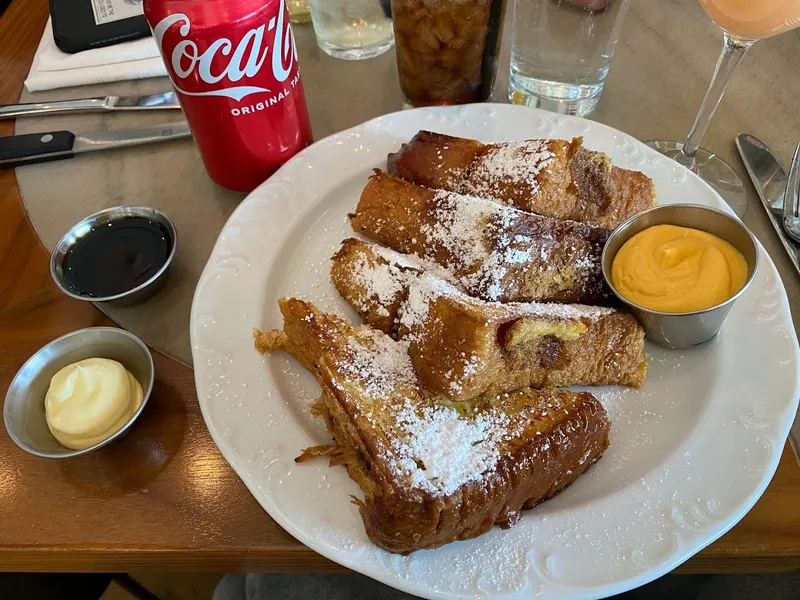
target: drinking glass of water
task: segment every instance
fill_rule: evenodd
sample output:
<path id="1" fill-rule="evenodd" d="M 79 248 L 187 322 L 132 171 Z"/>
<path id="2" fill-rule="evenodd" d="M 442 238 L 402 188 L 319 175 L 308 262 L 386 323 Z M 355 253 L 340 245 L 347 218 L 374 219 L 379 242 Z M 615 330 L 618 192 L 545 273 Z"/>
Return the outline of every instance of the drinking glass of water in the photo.
<path id="1" fill-rule="evenodd" d="M 390 0 L 309 0 L 309 6 L 318 46 L 329 55 L 340 59 L 355 60 L 372 58 L 384 53 L 394 46 L 394 38 L 391 14 Z"/>
<path id="2" fill-rule="evenodd" d="M 509 100 L 513 103 L 538 107 L 560 113 L 582 116 L 592 111 L 599 100 L 629 4 L 629 0 L 516 0 L 513 24 L 509 90 Z"/>

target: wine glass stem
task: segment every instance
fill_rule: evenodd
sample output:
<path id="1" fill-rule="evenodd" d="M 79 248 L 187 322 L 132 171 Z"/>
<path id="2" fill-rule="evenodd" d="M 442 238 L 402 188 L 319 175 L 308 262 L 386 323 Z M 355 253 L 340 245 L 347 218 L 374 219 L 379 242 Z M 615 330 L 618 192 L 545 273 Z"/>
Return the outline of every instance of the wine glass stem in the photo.
<path id="1" fill-rule="evenodd" d="M 694 168 L 696 153 L 733 74 L 755 40 L 743 40 L 732 38 L 725 32 L 724 37 L 724 46 L 716 66 L 715 72 L 698 113 L 680 153 L 675 157 L 678 162 L 690 168 Z"/>

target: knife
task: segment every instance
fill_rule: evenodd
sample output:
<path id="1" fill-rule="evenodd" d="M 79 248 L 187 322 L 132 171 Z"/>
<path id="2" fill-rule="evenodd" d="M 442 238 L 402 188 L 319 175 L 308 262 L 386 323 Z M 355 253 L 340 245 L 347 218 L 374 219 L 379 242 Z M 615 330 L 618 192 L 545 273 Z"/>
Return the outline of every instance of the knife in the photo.
<path id="1" fill-rule="evenodd" d="M 784 248 L 798 273 L 800 274 L 800 247 L 790 239 L 783 229 L 783 206 L 784 194 L 788 178 L 786 173 L 775 157 L 765 145 L 756 138 L 748 134 L 739 134 L 736 138 L 736 146 L 764 207 L 777 234 Z"/>
<path id="2" fill-rule="evenodd" d="M 184 121 L 137 129 L 93 132 L 76 135 L 69 131 L 56 131 L 10 136 L 0 138 L 0 168 L 8 168 L 49 161 L 71 158 L 77 154 L 92 151 L 127 147 L 192 136 L 188 124 Z"/>
<path id="3" fill-rule="evenodd" d="M 739 134 L 736 138 L 736 146 L 765 209 L 780 240 L 796 269 L 800 274 L 800 247 L 791 240 L 785 232 L 782 225 L 783 217 L 783 202 L 788 178 L 786 173 L 775 157 L 765 145 L 756 138 L 748 134 Z M 791 427 L 789 435 L 789 441 L 794 453 L 796 460 L 800 465 L 800 414 L 798 414 Z"/>
<path id="4" fill-rule="evenodd" d="M 135 111 L 140 110 L 167 109 L 179 109 L 180 105 L 173 91 L 155 94 L 135 96 L 109 96 L 70 100 L 9 105 L 0 105 L 0 119 L 29 116 L 59 114 L 75 112 Z"/>

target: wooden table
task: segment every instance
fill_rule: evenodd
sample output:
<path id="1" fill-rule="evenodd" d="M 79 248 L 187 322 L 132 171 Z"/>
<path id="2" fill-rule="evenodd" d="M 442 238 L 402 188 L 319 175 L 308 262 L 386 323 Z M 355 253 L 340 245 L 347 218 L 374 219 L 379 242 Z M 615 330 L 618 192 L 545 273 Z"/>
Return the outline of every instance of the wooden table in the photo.
<path id="1" fill-rule="evenodd" d="M 145 570 L 246 571 L 325 571 L 341 569 L 288 536 L 258 505 L 216 449 L 206 429 L 197 404 L 191 370 L 163 356 L 156 355 L 157 378 L 151 403 L 139 424 L 127 438 L 87 457 L 58 462 L 34 457 L 17 448 L 4 431 L 0 432 L 0 571 L 141 571 Z M 49 279 L 47 255 L 27 220 L 13 171 L 0 171 L 0 391 L 4 394 L 15 372 L 31 354 L 51 339 L 76 329 L 110 322 L 92 306 L 60 295 Z M 729 533 L 681 567 L 681 573 L 775 572 L 800 569 L 800 471 L 788 447 L 773 482 L 752 511 Z M 16 103 L 47 17 L 47 0 L 17 0 L 0 19 L 0 103 Z M 0 135 L 11 135 L 13 124 L 0 121 Z"/>

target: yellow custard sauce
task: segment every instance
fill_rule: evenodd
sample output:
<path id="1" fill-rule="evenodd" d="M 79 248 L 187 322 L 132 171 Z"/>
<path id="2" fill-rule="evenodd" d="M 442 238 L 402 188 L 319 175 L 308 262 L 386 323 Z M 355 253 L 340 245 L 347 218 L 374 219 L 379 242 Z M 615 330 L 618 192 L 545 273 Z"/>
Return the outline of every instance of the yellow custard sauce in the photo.
<path id="1" fill-rule="evenodd" d="M 620 294 L 630 302 L 651 310 L 668 313 L 690 312 L 706 309 L 721 303 L 732 297 L 744 286 L 748 272 L 748 265 L 743 255 L 731 244 L 709 233 L 695 229 L 670 225 L 656 225 L 634 235 L 621 247 L 612 263 L 612 282 Z"/>
<path id="2" fill-rule="evenodd" d="M 103 358 L 90 358 L 68 365 L 60 370 L 53 376 L 45 398 L 46 421 L 51 432 L 60 443 L 69 448 L 79 450 L 87 448 L 108 438 L 125 425 L 143 402 L 143 387 L 124 366 L 116 361 Z"/>

